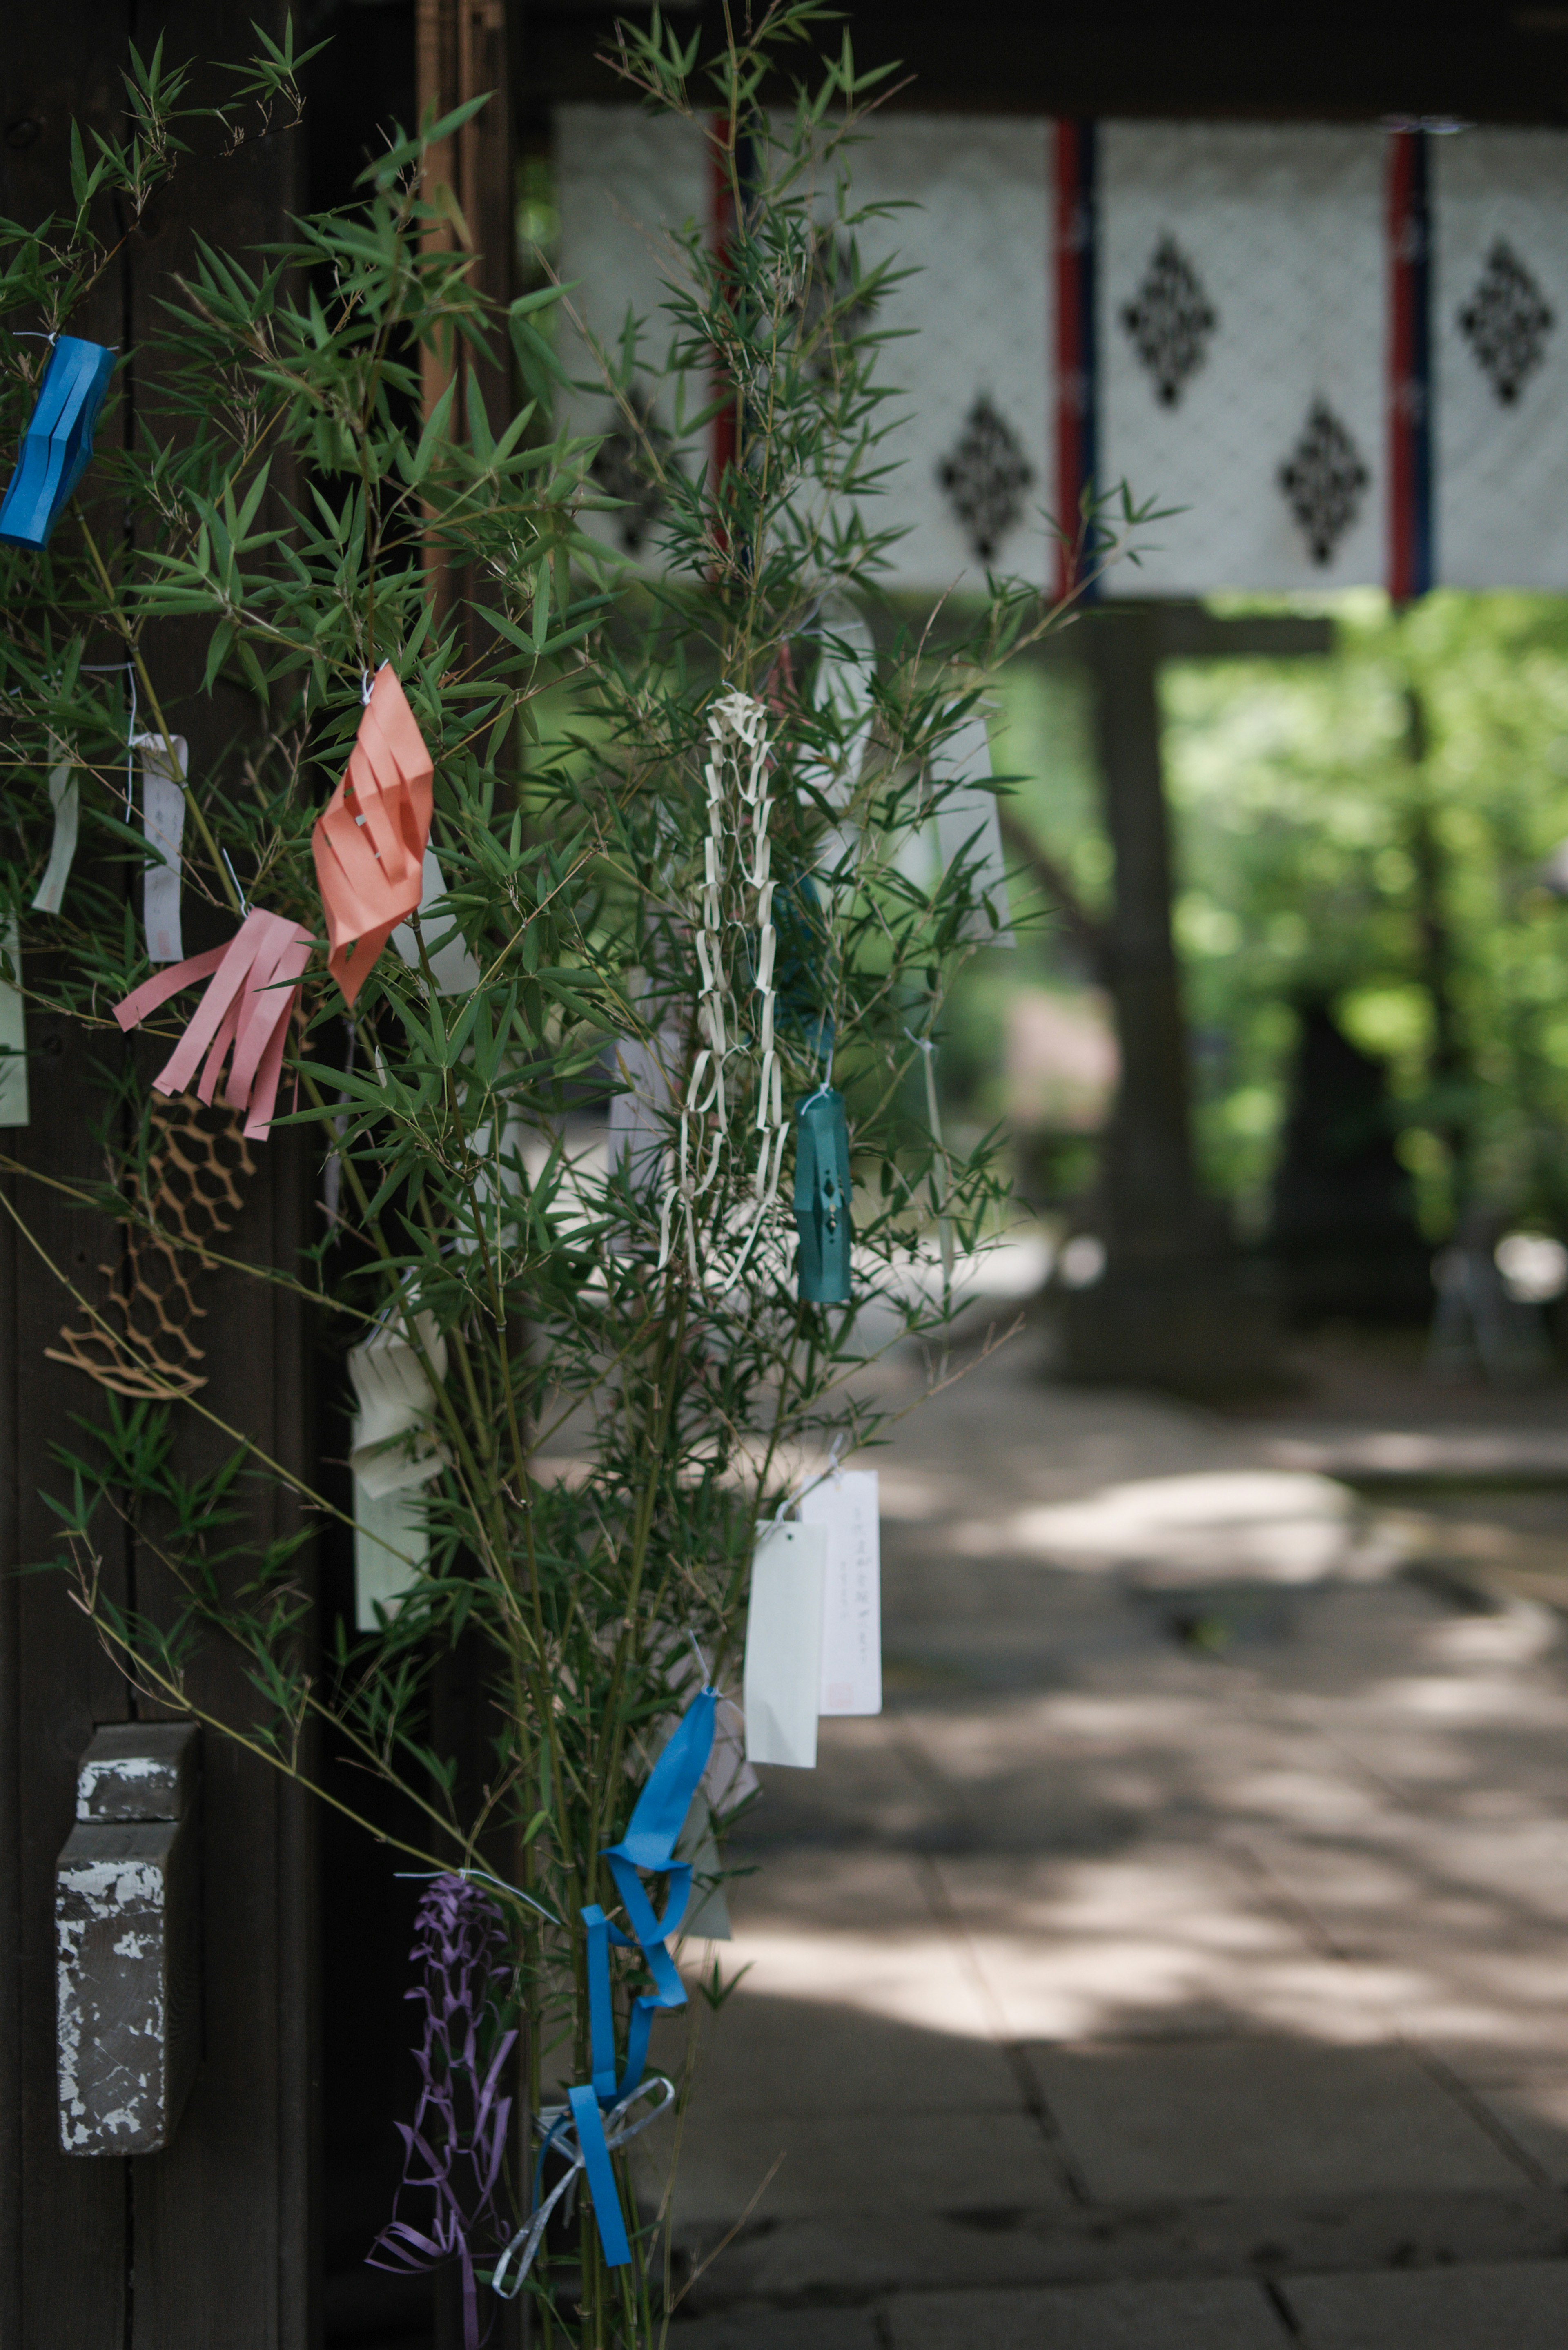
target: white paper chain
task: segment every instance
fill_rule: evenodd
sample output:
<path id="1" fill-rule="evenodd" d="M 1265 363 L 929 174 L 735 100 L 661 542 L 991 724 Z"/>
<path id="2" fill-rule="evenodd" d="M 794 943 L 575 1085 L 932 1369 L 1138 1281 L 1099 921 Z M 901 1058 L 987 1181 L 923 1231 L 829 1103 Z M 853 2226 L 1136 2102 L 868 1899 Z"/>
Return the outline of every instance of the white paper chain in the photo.
<path id="1" fill-rule="evenodd" d="M 767 1211 L 776 1197 L 785 1139 L 780 1065 L 774 1041 L 776 938 L 772 918 L 768 716 L 764 703 L 733 689 L 713 702 L 708 719 L 709 749 L 704 766 L 708 820 L 693 944 L 701 983 L 698 1009 L 699 1045 L 681 1108 L 674 1167 L 662 1201 L 659 1270 L 670 1260 L 677 1212 L 692 1280 L 702 1279 L 698 1243 L 699 1205 L 713 1187 L 730 1131 L 727 1063 L 742 1044 L 739 1017 L 723 946 L 730 923 L 755 928 L 757 942 L 753 992 L 760 997 L 756 1128 L 762 1139 L 753 1187 L 758 1204 L 741 1256 L 724 1288 L 733 1287 Z M 727 908 L 727 879 L 735 876 L 735 903 Z"/>

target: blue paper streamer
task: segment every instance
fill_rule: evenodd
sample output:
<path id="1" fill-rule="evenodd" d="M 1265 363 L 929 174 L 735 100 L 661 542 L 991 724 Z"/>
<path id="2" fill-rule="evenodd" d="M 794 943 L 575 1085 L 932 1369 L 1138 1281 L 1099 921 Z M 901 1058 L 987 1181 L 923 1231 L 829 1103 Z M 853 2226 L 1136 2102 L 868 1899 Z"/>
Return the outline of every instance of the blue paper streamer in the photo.
<path id="1" fill-rule="evenodd" d="M 113 373 L 114 350 L 77 338 L 61 336 L 55 342 L 31 419 L 23 437 L 16 467 L 0 510 L 0 543 L 36 550 L 46 546 L 62 510 L 81 478 L 93 453 L 93 429 Z"/>
<path id="2" fill-rule="evenodd" d="M 630 2251 L 605 2136 L 602 2109 L 625 2105 L 643 2081 L 653 2015 L 686 2005 L 686 1991 L 666 1941 L 685 1915 L 691 1889 L 692 1867 L 674 1861 L 674 1849 L 711 1752 L 717 1698 L 712 1687 L 705 1687 L 687 1710 L 648 1778 L 620 1844 L 601 1854 L 610 1869 L 631 1932 L 615 1927 L 597 1905 L 585 1907 L 592 2081 L 567 2093 L 578 2147 L 607 2266 L 629 2263 Z M 608 1950 L 612 1947 L 639 1950 L 655 1988 L 634 2001 L 629 2020 L 625 2067 L 618 2076 Z M 657 1918 L 641 1883 L 640 1871 L 666 1875 L 670 1890 L 664 1915 Z"/>
<path id="3" fill-rule="evenodd" d="M 845 1304 L 851 1302 L 851 1180 L 847 1130 L 843 1096 L 826 1085 L 797 1105 L 794 1209 L 800 1243 L 797 1259 L 798 1293 L 802 1303 Z"/>

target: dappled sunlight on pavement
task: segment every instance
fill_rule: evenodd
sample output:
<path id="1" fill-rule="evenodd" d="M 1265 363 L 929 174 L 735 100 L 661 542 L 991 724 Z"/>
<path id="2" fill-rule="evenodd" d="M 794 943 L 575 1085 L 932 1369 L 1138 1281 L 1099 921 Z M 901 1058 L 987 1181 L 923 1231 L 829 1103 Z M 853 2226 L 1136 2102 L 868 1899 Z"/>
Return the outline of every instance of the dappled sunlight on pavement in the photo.
<path id="1" fill-rule="evenodd" d="M 695 2350 L 934 2350 L 951 2342 L 1093 2349 L 1379 2344 L 1531 2350 L 1568 2338 L 1568 1675 L 1553 1612 L 1507 1598 L 1489 1612 L 1411 1575 L 1408 1525 L 1304 1456 L 1310 1436 L 1140 1398 L 1050 1388 L 1023 1339 L 902 1424 L 882 1466 L 888 1708 L 878 1721 L 825 1722 L 817 1773 L 773 1772 L 739 1846 L 723 1973 L 746 1972 L 704 2037 L 675 2205 L 685 2255 L 701 2268 L 671 2340 Z M 1438 2274 L 1470 2282 L 1434 2300 Z"/>

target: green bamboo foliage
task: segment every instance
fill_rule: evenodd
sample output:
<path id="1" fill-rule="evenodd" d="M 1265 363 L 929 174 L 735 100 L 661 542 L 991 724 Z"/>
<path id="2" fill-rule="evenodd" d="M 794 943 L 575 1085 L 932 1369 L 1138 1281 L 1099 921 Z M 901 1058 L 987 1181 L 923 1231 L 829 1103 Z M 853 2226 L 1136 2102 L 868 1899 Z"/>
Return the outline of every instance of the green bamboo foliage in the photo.
<path id="1" fill-rule="evenodd" d="M 872 1300 L 895 1336 L 940 1339 L 945 1299 L 908 1278 L 935 1214 L 974 1246 L 1000 1198 L 986 1153 L 942 1151 L 927 1124 L 919 1061 L 984 904 L 961 862 L 933 891 L 901 848 L 932 805 L 926 766 L 1005 656 L 1056 617 L 1013 581 L 918 636 L 877 613 L 896 356 L 878 348 L 876 272 L 861 267 L 850 166 L 880 76 L 811 54 L 812 5 L 781 5 L 705 66 L 663 26 L 624 33 L 616 63 L 636 94 L 707 124 L 730 182 L 736 226 L 722 256 L 689 229 L 658 320 L 635 324 L 601 368 L 659 499 L 655 564 L 634 573 L 582 528 L 595 445 L 564 429 L 552 285 L 497 315 L 433 238 L 423 157 L 459 116 L 388 147 L 352 212 L 310 217 L 266 253 L 201 252 L 167 299 L 126 448 L 100 458 L 49 555 L 0 556 L 0 700 L 8 760 L 0 887 L 19 924 L 26 1004 L 81 1022 L 108 1073 L 123 1176 L 85 1202 L 144 1229 L 157 1215 L 136 1180 L 149 1109 L 109 1008 L 147 972 L 130 889 L 148 852 L 126 817 L 123 681 L 90 664 L 133 663 L 142 726 L 178 731 L 166 647 L 201 633 L 204 676 L 248 692 L 254 723 L 189 794 L 185 901 L 234 927 L 242 897 L 321 931 L 309 827 L 348 759 L 365 673 L 392 661 L 436 763 L 435 845 L 450 894 L 422 919 L 418 968 L 385 951 L 351 1015 L 314 957 L 279 1101 L 339 1168 L 336 1213 L 303 1263 L 248 1274 L 306 1291 L 346 1348 L 390 1319 L 429 1378 L 428 1565 L 371 1636 L 313 1622 L 297 1543 L 248 1544 L 243 1505 L 251 1480 L 285 1476 L 240 1430 L 222 1474 L 192 1482 L 171 1465 L 180 1397 L 109 1398 L 108 1426 L 63 1448 L 50 1482 L 66 1564 L 123 1669 L 161 1703 L 190 1706 L 189 1659 L 202 1642 L 234 1643 L 257 1692 L 253 1718 L 213 1725 L 302 1775 L 315 1722 L 409 1798 L 408 1867 L 490 1870 L 512 1935 L 531 2105 L 547 2078 L 587 2078 L 581 1907 L 614 1897 L 601 1865 L 691 1679 L 693 1639 L 722 1686 L 736 1687 L 752 1534 L 816 1442 L 875 1443 L 878 1420 L 854 1388 Z M 212 121 L 181 112 L 182 78 L 156 57 L 132 70 L 128 140 L 78 158 L 74 216 L 1 232 L 5 326 L 63 327 L 111 255 L 111 199 L 133 211 Z M 793 1111 L 829 1075 L 846 1105 L 854 1186 L 853 1304 L 801 1303 L 795 1274 Z M 631 2270 L 605 2271 L 587 2220 L 581 2259 L 541 2261 L 529 2282 L 548 2340 L 633 2345 L 662 2338 L 668 2250 L 659 2217 L 644 2212 Z M 671 1086 L 651 1150 L 609 1170 L 568 1142 L 568 1111 L 603 1082 L 607 1054 L 644 1043 L 666 1055 Z M 493 1749 L 483 1791 L 467 1791 L 429 1729 L 431 1667 L 466 1632 L 489 1658 Z M 183 1595 L 173 1622 L 116 1612 L 96 1572 L 111 1501 L 143 1526 Z M 718 480 L 705 462 L 710 409 L 655 437 L 643 391 L 664 348 L 685 380 L 737 407 L 737 460 Z M 28 912 L 52 837 L 48 776 L 64 746 L 82 781 L 82 856 L 58 916 Z M 815 689 L 818 662 L 864 611 L 881 639 L 867 714 Z M 4 444 L 26 421 L 45 346 L 4 339 Z M 244 105 L 295 106 L 294 57 L 274 50 L 239 76 Z M 452 394 L 421 413 L 421 353 L 433 348 L 466 375 L 462 436 Z M 487 417 L 471 360 L 510 350 L 520 404 Z M 456 933 L 478 983 L 441 994 L 429 958 Z M 452 566 L 468 598 L 439 619 L 431 563 Z M 546 1465 L 569 1440 L 571 1479 Z"/>

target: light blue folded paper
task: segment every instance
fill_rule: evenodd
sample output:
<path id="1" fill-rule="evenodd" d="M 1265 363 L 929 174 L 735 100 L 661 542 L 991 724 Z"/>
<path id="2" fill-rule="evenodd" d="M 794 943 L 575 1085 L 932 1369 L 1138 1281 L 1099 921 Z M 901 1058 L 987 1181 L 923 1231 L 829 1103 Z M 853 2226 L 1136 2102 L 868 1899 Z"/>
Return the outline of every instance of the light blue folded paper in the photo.
<path id="1" fill-rule="evenodd" d="M 113 374 L 114 349 L 63 335 L 56 339 L 31 419 L 21 442 L 16 465 L 0 509 L 0 544 L 38 550 L 45 546 L 66 504 L 82 476 L 93 452 L 93 430 Z"/>

